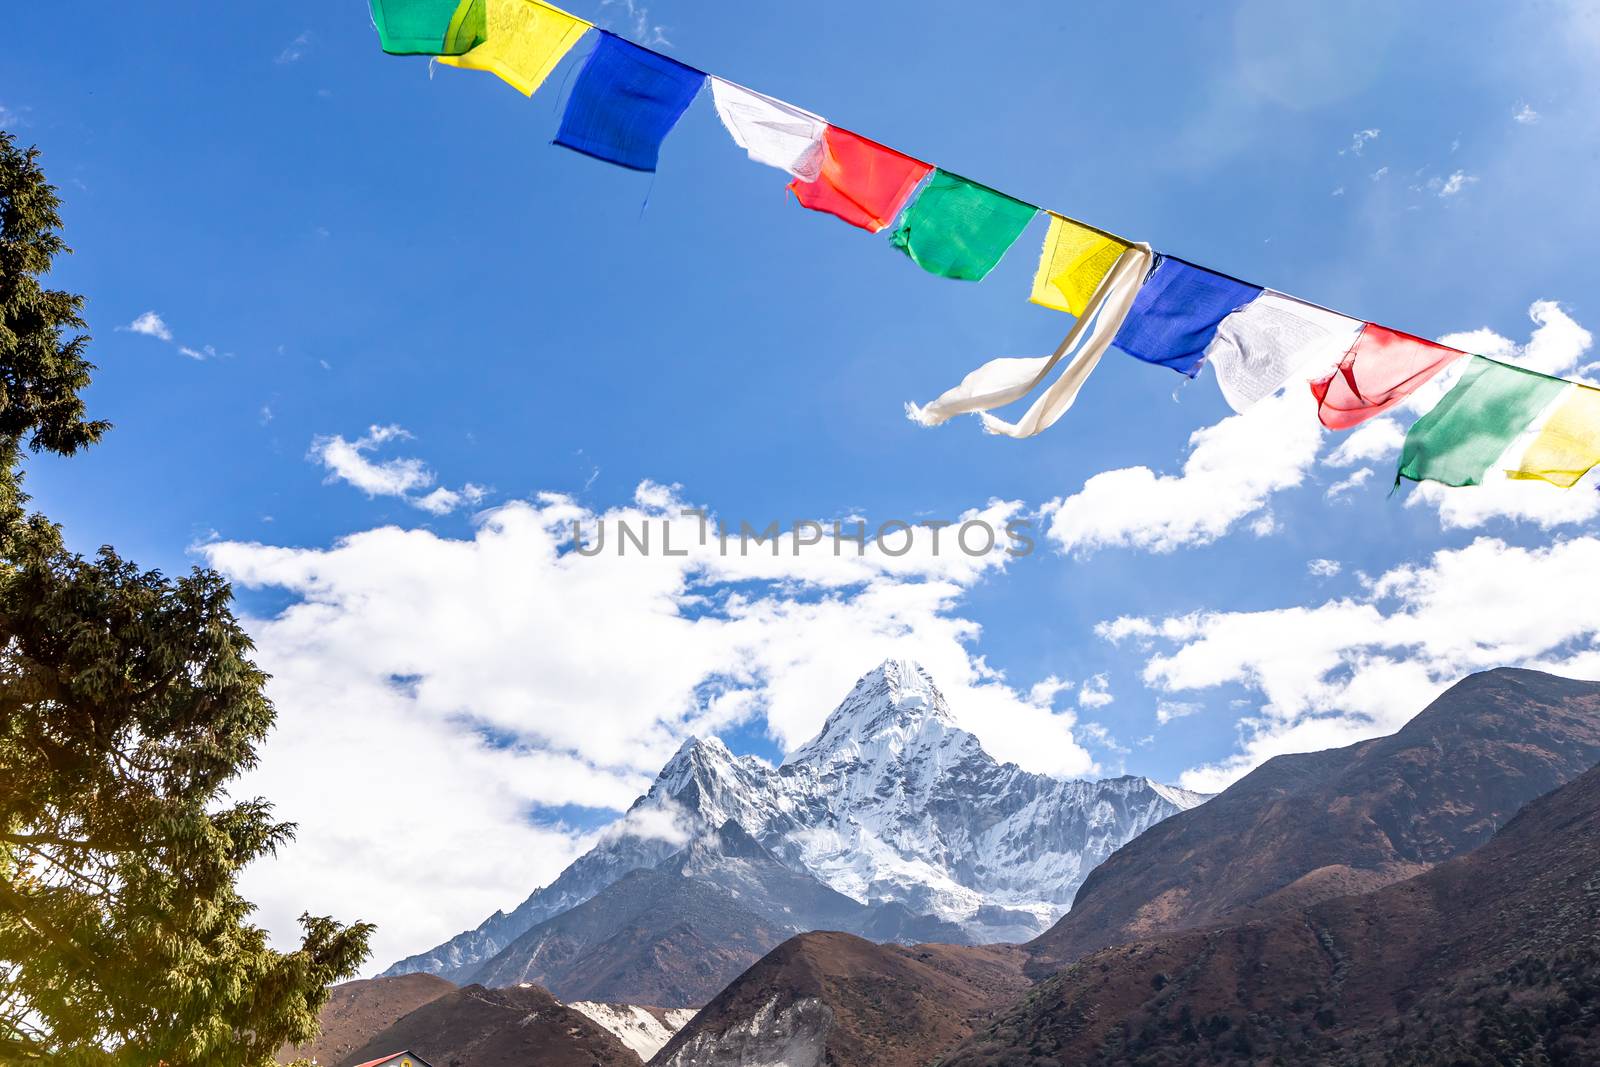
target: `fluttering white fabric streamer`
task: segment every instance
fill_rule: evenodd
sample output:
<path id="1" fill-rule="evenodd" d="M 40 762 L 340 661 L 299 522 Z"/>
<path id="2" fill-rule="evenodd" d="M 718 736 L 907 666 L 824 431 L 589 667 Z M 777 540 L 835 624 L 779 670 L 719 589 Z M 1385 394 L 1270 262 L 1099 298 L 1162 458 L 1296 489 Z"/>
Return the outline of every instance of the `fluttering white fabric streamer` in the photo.
<path id="1" fill-rule="evenodd" d="M 972 371 L 959 384 L 925 406 L 907 405 L 908 417 L 925 426 L 938 425 L 961 413 L 979 412 L 986 432 L 1018 438 L 1033 436 L 1052 425 L 1072 406 L 1081 388 L 1116 335 L 1150 269 L 1154 254 L 1148 245 L 1135 244 L 1122 254 L 1100 283 L 1083 313 L 1052 355 L 1045 357 L 995 359 Z M 988 414 L 987 410 L 1019 400 L 1035 389 L 1064 358 L 1068 365 L 1014 424 Z"/>
<path id="2" fill-rule="evenodd" d="M 1270 395 L 1300 373 L 1308 380 L 1330 370 L 1353 344 L 1362 327 L 1362 322 L 1267 288 L 1249 304 L 1224 318 L 1205 353 L 1205 362 L 1213 368 L 1225 400 L 1237 412 L 1244 412 L 1249 406 Z"/>
<path id="3" fill-rule="evenodd" d="M 715 108 L 721 120 L 736 143 L 745 149 L 752 160 L 784 170 L 805 182 L 815 182 L 820 175 L 823 162 L 823 139 L 828 123 L 813 113 L 711 75 L 710 80 Z"/>

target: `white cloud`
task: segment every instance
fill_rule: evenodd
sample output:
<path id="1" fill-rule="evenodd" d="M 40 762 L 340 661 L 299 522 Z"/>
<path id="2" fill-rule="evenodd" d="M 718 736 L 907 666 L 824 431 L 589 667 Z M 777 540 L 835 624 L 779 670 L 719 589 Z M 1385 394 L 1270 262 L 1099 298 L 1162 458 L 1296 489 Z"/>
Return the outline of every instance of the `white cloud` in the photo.
<path id="1" fill-rule="evenodd" d="M 1060 678 L 1052 674 L 1037 682 L 1030 688 L 1027 699 L 1029 703 L 1042 707 L 1050 707 L 1061 692 L 1071 688 L 1070 680 Z"/>
<path id="2" fill-rule="evenodd" d="M 1374 182 L 1382 180 L 1388 174 L 1390 170 L 1389 166 L 1385 165 L 1372 173 L 1371 178 Z"/>
<path id="3" fill-rule="evenodd" d="M 436 478 L 421 460 L 414 458 L 397 458 L 379 462 L 370 461 L 367 454 L 392 441 L 408 439 L 412 436 L 400 426 L 391 424 L 386 426 L 372 425 L 364 436 L 351 441 L 338 434 L 319 436 L 313 439 L 307 458 L 320 463 L 328 470 L 328 482 L 343 481 L 371 496 L 404 496 L 412 491 L 430 486 Z"/>
<path id="4" fill-rule="evenodd" d="M 1084 682 L 1080 689 L 1078 696 L 1078 704 L 1083 707 L 1096 708 L 1111 704 L 1115 700 L 1109 689 L 1108 675 L 1101 673 L 1093 676 Z"/>
<path id="5" fill-rule="evenodd" d="M 1515 122 L 1525 125 L 1536 124 L 1541 119 L 1539 113 L 1526 103 L 1522 103 L 1513 113 L 1512 117 Z"/>
<path id="6" fill-rule="evenodd" d="M 452 490 L 442 486 L 412 501 L 417 507 L 432 514 L 441 515 L 451 512 L 464 505 L 474 505 L 482 501 L 487 494 L 487 490 L 473 483 L 467 483 L 459 490 Z"/>
<path id="7" fill-rule="evenodd" d="M 1330 467 L 1346 467 L 1399 454 L 1404 441 L 1405 431 L 1395 419 L 1387 416 L 1379 416 L 1364 423 L 1344 437 L 1341 442 L 1328 457 L 1327 462 Z"/>
<path id="8" fill-rule="evenodd" d="M 217 358 L 219 354 L 212 345 L 204 345 L 198 350 L 192 347 L 180 345 L 178 349 L 180 354 L 197 361 L 205 361 Z"/>
<path id="9" fill-rule="evenodd" d="M 1349 153 L 1359 156 L 1363 154 L 1366 146 L 1380 136 L 1381 130 L 1376 128 L 1368 128 L 1357 131 L 1353 134 L 1351 143 L 1348 148 L 1339 150 L 1340 156 Z"/>
<path id="10" fill-rule="evenodd" d="M 1156 715 L 1158 725 L 1164 726 L 1177 719 L 1191 716 L 1199 713 L 1204 710 L 1204 705 L 1194 702 L 1160 701 L 1157 706 Z"/>
<path id="11" fill-rule="evenodd" d="M 1322 578 L 1331 578 L 1341 573 L 1342 565 L 1339 561 L 1322 558 L 1309 560 L 1307 565 L 1308 573 L 1315 577 Z"/>
<path id="12" fill-rule="evenodd" d="M 1341 197 L 1345 195 L 1346 189 L 1344 185 L 1339 185 L 1332 191 L 1331 196 L 1336 197 Z"/>
<path id="13" fill-rule="evenodd" d="M 170 342 L 174 339 L 170 329 L 166 324 L 160 314 L 152 310 L 146 310 L 123 328 L 128 331 L 143 335 L 154 337 L 165 342 Z"/>
<path id="14" fill-rule="evenodd" d="M 1325 497 L 1330 500 L 1341 500 L 1350 492 L 1367 484 L 1373 476 L 1374 472 L 1371 467 L 1360 467 L 1346 477 L 1330 485 L 1325 493 Z"/>
<path id="15" fill-rule="evenodd" d="M 1049 536 L 1067 551 L 1087 551 L 1106 546 L 1127 546 L 1162 552 L 1215 541 L 1241 521 L 1262 511 L 1272 493 L 1301 484 L 1314 462 L 1323 436 L 1309 391 L 1293 388 L 1256 404 L 1246 413 L 1231 416 L 1190 436 L 1191 450 L 1180 475 L 1159 475 L 1146 466 L 1118 469 L 1091 476 L 1078 493 L 1045 505 Z M 1271 532 L 1271 524 L 1254 532 Z"/>
<path id="16" fill-rule="evenodd" d="M 1449 198 L 1458 195 L 1470 184 L 1476 183 L 1479 179 L 1462 171 L 1458 170 L 1444 179 L 1436 178 L 1430 180 L 1429 188 L 1436 190 L 1439 198 Z"/>
<path id="17" fill-rule="evenodd" d="M 412 439 L 412 435 L 402 427 L 391 424 L 386 426 L 372 425 L 364 436 L 351 441 L 338 434 L 316 436 L 306 457 L 328 469 L 327 483 L 343 481 L 365 492 L 369 497 L 388 496 L 399 498 L 412 506 L 436 516 L 446 515 L 464 506 L 477 506 L 488 496 L 486 487 L 468 482 L 458 490 L 440 486 L 420 495 L 416 494 L 433 486 L 437 477 L 420 458 L 400 457 L 379 461 L 369 458 L 371 453 L 391 442 Z"/>
<path id="18" fill-rule="evenodd" d="M 275 61 L 279 65 L 293 64 L 303 58 L 311 46 L 312 38 L 310 31 L 304 31 L 280 51 Z"/>
<path id="19" fill-rule="evenodd" d="M 1364 596 L 1331 600 L 1319 606 L 1247 612 L 1216 612 L 1162 619 L 1117 619 L 1098 628 L 1107 638 L 1168 642 L 1176 648 L 1150 657 L 1143 672 L 1146 683 L 1165 693 L 1243 684 L 1266 698 L 1256 715 L 1241 721 L 1242 744 L 1232 757 L 1185 772 L 1182 785 L 1205 792 L 1220 789 L 1273 755 L 1338 746 L 1394 731 L 1447 686 L 1470 672 L 1505 665 L 1535 666 L 1577 675 L 1600 673 L 1600 538 L 1581 537 L 1540 548 L 1515 547 L 1493 538 L 1480 538 L 1464 548 L 1437 551 L 1423 564 L 1396 567 L 1374 581 Z"/>
<path id="20" fill-rule="evenodd" d="M 980 628 L 959 610 L 966 589 L 1009 562 L 1002 549 L 981 557 L 932 550 L 927 538 L 895 558 L 870 541 L 862 557 L 850 543 L 836 556 L 829 541 L 774 555 L 763 548 L 721 557 L 714 531 L 701 546 L 698 519 L 682 516 L 676 490 L 645 482 L 632 505 L 598 514 L 561 495 L 514 502 L 481 514 L 469 539 L 392 526 L 360 532 L 322 549 L 217 541 L 198 550 L 239 587 L 277 589 L 289 604 L 272 617 L 248 620 L 280 719 L 242 791 L 274 797 L 281 817 L 300 823 L 299 839 L 276 860 L 252 869 L 245 886 L 271 930 L 286 931 L 301 907 L 378 921 L 377 963 L 444 939 L 547 881 L 586 843 L 585 836 L 528 820 L 531 806 L 574 804 L 620 811 L 686 737 L 760 720 L 786 750 L 809 738 L 859 675 L 889 655 L 918 659 L 931 671 L 959 719 L 998 758 L 1060 775 L 1092 773 L 1096 763 L 1078 738 L 1076 714 L 1048 706 L 1060 679 L 1013 687 L 973 650 Z M 403 436 L 397 427 L 377 427 L 331 460 L 356 483 L 387 491 L 416 481 L 409 469 L 369 471 L 371 447 Z M 652 554 L 620 553 L 614 534 L 592 558 L 572 550 L 574 521 L 592 546 L 600 523 L 652 524 Z M 967 514 L 999 527 L 1022 512 L 1016 503 L 995 502 Z M 406 870 L 406 893 L 372 894 L 375 870 Z M 685 556 L 663 555 L 662 529 Z"/>

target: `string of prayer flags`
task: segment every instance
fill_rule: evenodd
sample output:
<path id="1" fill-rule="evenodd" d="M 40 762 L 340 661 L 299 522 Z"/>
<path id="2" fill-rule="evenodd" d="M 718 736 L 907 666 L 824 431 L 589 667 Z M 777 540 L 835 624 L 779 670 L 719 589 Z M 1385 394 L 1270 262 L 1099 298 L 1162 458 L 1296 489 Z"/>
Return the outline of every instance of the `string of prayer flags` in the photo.
<path id="1" fill-rule="evenodd" d="M 1600 391 L 1480 356 L 1473 356 L 1463 375 L 1435 407 L 1416 421 L 1407 433 L 1396 479 L 1430 480 L 1451 486 L 1480 485 L 1492 470 L 1501 470 L 1510 478 L 1544 480 L 1569 488 L 1600 460 Z"/>
<path id="2" fill-rule="evenodd" d="M 1241 413 L 1298 377 L 1309 381 L 1323 426 L 1342 431 L 1396 406 L 1464 352 L 1258 287 L 1047 211 L 1049 222 L 1029 300 L 1077 317 L 1066 337 L 1048 357 L 991 359 L 926 406 L 906 405 L 911 419 L 934 426 L 962 413 L 977 413 L 989 433 L 1023 438 L 1042 432 L 1069 411 L 1109 346 L 1192 377 L 1209 362 L 1228 405 Z M 576 79 L 554 143 L 620 166 L 653 173 L 664 141 L 708 79 L 719 120 L 752 160 L 786 171 L 799 204 L 875 233 L 896 224 L 889 242 L 927 271 L 950 279 L 981 280 L 991 272 L 1041 209 L 826 122 L 822 117 L 603 32 Z M 1571 487 L 1600 462 L 1600 391 L 1477 356 L 1450 392 L 1408 432 L 1397 478 L 1462 486 L 1482 483 L 1493 472 Z M 438 57 L 443 65 L 491 72 L 530 96 L 593 25 L 542 0 L 368 0 L 384 52 Z M 1014 423 L 989 413 L 1036 393 L 1034 401 Z"/>
<path id="3" fill-rule="evenodd" d="M 1310 383 L 1317 401 L 1319 420 L 1331 430 L 1349 429 L 1401 402 L 1446 365 L 1465 354 L 1460 351 L 1368 322 L 1333 373 Z"/>
<path id="4" fill-rule="evenodd" d="M 706 76 L 701 72 L 662 55 L 637 46 L 603 30 L 599 43 L 586 61 L 575 84 L 554 143 L 629 169 L 653 172 L 657 167 L 661 144 L 697 94 Z"/>
<path id="5" fill-rule="evenodd" d="M 961 413 L 979 412 L 986 432 L 1017 438 L 1033 436 L 1054 424 L 1069 409 L 1126 318 L 1155 257 L 1148 245 L 1131 245 L 1104 276 L 1069 333 L 1051 356 L 1032 358 L 1005 357 L 988 362 L 967 375 L 961 383 L 925 406 L 906 405 L 908 417 L 923 425 L 937 425 Z M 1019 400 L 1041 384 L 1063 359 L 1068 365 L 1016 422 L 1007 422 L 988 414 L 989 410 Z"/>
<path id="6" fill-rule="evenodd" d="M 1256 402 L 1276 392 L 1298 374 L 1307 380 L 1337 364 L 1364 326 L 1363 322 L 1266 288 L 1254 301 L 1223 319 L 1205 353 L 1205 364 L 1213 369 L 1223 396 L 1233 410 L 1242 413 Z"/>
<path id="7" fill-rule="evenodd" d="M 819 176 L 813 181 L 794 180 L 788 185 L 800 204 L 809 209 L 832 214 L 846 222 L 875 233 L 888 226 L 914 189 L 933 168 L 929 165 L 849 131 L 831 125 L 825 130 L 823 160 Z"/>
<path id="8" fill-rule="evenodd" d="M 712 75 L 709 79 L 714 105 L 719 117 L 732 138 L 754 161 L 786 171 L 801 181 L 814 182 L 820 177 L 823 161 L 823 141 L 828 125 L 820 116 Z"/>
<path id="9" fill-rule="evenodd" d="M 891 243 L 929 273 L 960 280 L 981 280 L 995 267 L 1037 212 L 1037 208 L 965 178 L 936 168 L 908 207 L 890 237 Z"/>
<path id="10" fill-rule="evenodd" d="M 592 24 L 539 0 L 481 0 L 486 6 L 487 38 L 466 54 L 441 56 L 438 62 L 463 69 L 483 70 L 495 74 L 526 96 L 531 96 Z"/>
<path id="11" fill-rule="evenodd" d="M 458 55 L 469 51 L 486 39 L 485 0 L 370 0 L 370 11 L 383 51 L 392 55 Z"/>
<path id="12" fill-rule="evenodd" d="M 1127 242 L 1051 212 L 1050 221 L 1029 301 L 1043 306 L 1081 316 L 1101 281 L 1131 245 Z"/>
<path id="13" fill-rule="evenodd" d="M 1117 347 L 1143 361 L 1166 366 L 1192 378 L 1196 375 L 1220 323 L 1229 315 L 1259 297 L 1262 289 L 1170 256 L 1158 255 L 1155 270 L 1140 290 L 1124 325 L 1113 342 Z"/>

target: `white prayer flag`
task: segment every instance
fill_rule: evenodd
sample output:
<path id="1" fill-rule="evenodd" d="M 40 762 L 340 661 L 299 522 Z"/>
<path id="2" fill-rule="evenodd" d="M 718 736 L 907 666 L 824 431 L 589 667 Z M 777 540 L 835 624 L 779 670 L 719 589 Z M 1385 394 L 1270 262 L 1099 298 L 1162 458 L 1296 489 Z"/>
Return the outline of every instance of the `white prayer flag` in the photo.
<path id="1" fill-rule="evenodd" d="M 1205 353 L 1205 363 L 1213 368 L 1225 400 L 1238 413 L 1271 394 L 1301 373 L 1308 381 L 1336 365 L 1355 340 L 1363 324 L 1359 321 L 1267 288 L 1249 304 L 1223 319 Z"/>
<path id="2" fill-rule="evenodd" d="M 820 116 L 711 75 L 712 95 L 718 115 L 736 143 L 746 150 L 751 159 L 786 171 L 805 182 L 814 182 L 820 176 L 823 160 L 823 137 L 828 125 Z"/>

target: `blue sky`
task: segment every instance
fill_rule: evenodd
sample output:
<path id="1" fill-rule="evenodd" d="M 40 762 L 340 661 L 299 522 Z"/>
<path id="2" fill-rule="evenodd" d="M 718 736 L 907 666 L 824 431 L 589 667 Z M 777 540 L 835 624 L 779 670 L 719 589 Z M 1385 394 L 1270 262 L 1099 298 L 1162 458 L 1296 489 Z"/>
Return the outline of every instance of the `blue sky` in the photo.
<path id="1" fill-rule="evenodd" d="M 1218 785 L 1281 749 L 1383 733 L 1459 673 L 1501 661 L 1593 670 L 1595 619 L 1567 597 L 1522 600 L 1484 621 L 1471 613 L 1593 562 L 1594 488 L 1388 498 L 1393 442 L 1308 437 L 1303 404 L 1237 421 L 1205 373 L 1197 382 L 1111 353 L 1076 408 L 1026 443 L 986 437 L 968 420 L 924 430 L 902 417 L 983 360 L 1049 351 L 1071 324 L 1026 300 L 1043 223 L 981 285 L 927 276 L 878 238 L 796 207 L 781 173 L 746 161 L 702 95 L 667 143 L 654 178 L 548 146 L 577 50 L 530 102 L 492 77 L 382 55 L 360 0 L 336 4 L 170 5 L 158 17 L 62 3 L 36 16 L 35 38 L 71 46 L 16 51 L 0 81 L 0 122 L 43 150 L 71 243 L 57 281 L 89 295 L 97 414 L 117 425 L 89 455 L 32 463 L 28 487 L 82 550 L 107 542 L 152 567 L 214 562 L 238 580 L 285 725 L 268 749 L 260 786 L 303 826 L 301 856 L 257 886 L 273 921 L 303 904 L 378 917 L 387 929 L 379 952 L 419 947 L 510 903 L 566 861 L 693 728 L 715 728 L 742 750 L 778 759 L 888 649 L 910 648 L 977 724 L 987 745 L 1060 774 L 1124 771 Z M 1570 375 L 1595 359 L 1583 328 L 1598 322 L 1593 107 L 1600 21 L 1587 5 L 1010 4 L 1002 17 L 971 6 L 571 2 L 592 20 L 937 164 L 1245 279 L 1428 337 L 1481 329 L 1473 345 Z M 538 603 L 486 604 L 537 569 L 540 522 L 685 502 L 756 522 L 951 517 L 999 503 L 1038 524 L 1041 552 L 1014 563 L 972 568 L 936 560 L 909 574 L 817 578 L 801 563 L 779 575 L 596 565 L 581 581 L 541 585 Z M 410 827 L 416 860 L 450 870 L 424 880 L 413 904 L 370 907 L 360 898 L 360 826 L 374 838 Z M 408 821 L 333 781 L 404 769 L 435 783 Z M 414 506 L 434 488 L 481 487 L 441 515 Z M 1190 434 L 1215 426 L 1189 479 L 1155 487 L 1137 469 L 1177 480 L 1191 457 Z M 434 662 L 451 637 L 494 619 L 459 661 Z M 515 512 L 498 547 L 486 547 L 484 508 Z M 1445 576 L 1517 575 L 1510 594 Z M 452 825 L 478 823 L 481 834 L 440 844 Z M 518 856 L 480 870 L 467 853 Z"/>

